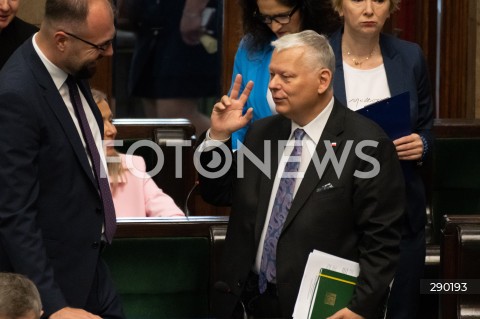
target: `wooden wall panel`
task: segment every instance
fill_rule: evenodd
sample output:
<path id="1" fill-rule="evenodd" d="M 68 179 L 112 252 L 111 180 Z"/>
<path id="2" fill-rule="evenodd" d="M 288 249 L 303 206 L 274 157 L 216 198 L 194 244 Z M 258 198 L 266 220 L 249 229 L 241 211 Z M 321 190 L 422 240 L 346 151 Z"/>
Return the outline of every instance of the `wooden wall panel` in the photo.
<path id="1" fill-rule="evenodd" d="M 436 85 L 436 76 L 437 72 L 436 68 L 437 56 L 437 5 L 435 1 L 402 0 L 400 4 L 400 9 L 394 13 L 386 23 L 383 31 L 395 35 L 402 39 L 419 44 L 422 49 L 427 62 L 429 73 L 429 77 L 432 89 L 432 93 L 435 97 Z"/>
<path id="2" fill-rule="evenodd" d="M 472 13 L 472 8 L 476 8 L 476 0 L 466 0 L 462 1 L 454 0 L 443 0 L 441 26 L 440 62 L 439 115 L 440 118 L 473 118 L 475 105 L 475 67 L 475 55 L 476 49 L 474 31 L 472 34 L 472 24 L 476 19 L 471 17 L 475 15 L 476 9 Z"/>
<path id="3" fill-rule="evenodd" d="M 437 90 L 436 86 L 437 68 L 437 13 L 437 6 L 436 1 L 418 1 L 416 10 L 417 14 L 416 19 L 416 33 L 415 42 L 420 45 L 426 58 L 428 67 L 431 86 L 434 97 Z M 439 112 L 435 112 L 437 118 Z M 437 110 L 438 106 L 434 108 Z"/>
<path id="4" fill-rule="evenodd" d="M 22 0 L 20 3 L 18 12 L 17 13 L 18 17 L 30 23 L 35 25 L 40 26 L 43 19 L 45 3 L 45 0 Z"/>
<path id="5" fill-rule="evenodd" d="M 224 18 L 222 64 L 222 95 L 228 92 L 230 87 L 235 54 L 242 35 L 241 16 L 240 8 L 236 0 L 224 0 Z"/>
<path id="6" fill-rule="evenodd" d="M 477 43 L 477 39 L 476 35 L 477 29 L 477 12 L 478 0 L 470 0 L 468 1 L 467 36 L 468 45 L 466 49 L 467 51 L 467 58 L 466 62 L 467 66 L 467 72 L 466 76 L 467 84 L 467 93 L 466 100 L 467 104 L 466 111 L 466 118 L 475 118 L 476 93 L 475 95 L 478 80 L 476 79 Z"/>
<path id="7" fill-rule="evenodd" d="M 476 27 L 475 29 L 476 37 L 476 67 L 475 80 L 477 84 L 480 79 L 480 5 L 478 4 L 477 3 L 476 14 L 476 19 L 475 23 Z M 476 96 L 475 106 L 476 104 L 475 118 L 479 118 L 480 120 L 480 86 L 476 84 L 475 88 Z"/>

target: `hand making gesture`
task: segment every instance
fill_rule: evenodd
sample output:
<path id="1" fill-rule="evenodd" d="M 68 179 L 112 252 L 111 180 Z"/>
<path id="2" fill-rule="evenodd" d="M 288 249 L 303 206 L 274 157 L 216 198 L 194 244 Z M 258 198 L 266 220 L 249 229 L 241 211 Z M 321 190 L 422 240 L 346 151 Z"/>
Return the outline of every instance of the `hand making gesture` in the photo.
<path id="1" fill-rule="evenodd" d="M 211 116 L 210 138 L 217 140 L 223 140 L 229 138 L 232 133 L 245 126 L 252 119 L 253 113 L 253 109 L 249 108 L 243 116 L 242 112 L 243 108 L 248 98 L 253 87 L 253 82 L 249 81 L 240 95 L 240 89 L 242 80 L 242 76 L 238 74 L 235 79 L 233 87 L 231 91 L 230 96 L 224 95 L 220 101 L 215 104 Z"/>

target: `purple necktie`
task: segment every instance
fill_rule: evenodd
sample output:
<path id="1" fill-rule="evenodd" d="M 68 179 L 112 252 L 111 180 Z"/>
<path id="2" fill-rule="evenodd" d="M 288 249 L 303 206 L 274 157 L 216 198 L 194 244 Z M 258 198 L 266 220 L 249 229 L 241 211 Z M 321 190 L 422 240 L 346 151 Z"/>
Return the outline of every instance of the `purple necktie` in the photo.
<path id="1" fill-rule="evenodd" d="M 70 98 L 82 131 L 93 166 L 93 168 L 102 200 L 104 211 L 104 232 L 107 242 L 111 244 L 116 228 L 116 215 L 112 197 L 106 172 L 101 162 L 99 153 L 89 125 L 81 100 L 76 81 L 73 77 L 69 75 L 66 82 L 69 89 Z"/>
<path id="2" fill-rule="evenodd" d="M 295 176 L 298 171 L 300 163 L 300 158 L 302 151 L 302 140 L 306 132 L 301 129 L 294 130 L 295 145 L 285 166 L 284 174 L 280 180 L 277 192 L 274 201 L 270 218 L 265 237 L 259 275 L 259 289 L 261 293 L 265 292 L 267 286 L 267 282 L 272 282 L 276 277 L 276 261 L 277 243 L 293 199 L 296 179 Z"/>

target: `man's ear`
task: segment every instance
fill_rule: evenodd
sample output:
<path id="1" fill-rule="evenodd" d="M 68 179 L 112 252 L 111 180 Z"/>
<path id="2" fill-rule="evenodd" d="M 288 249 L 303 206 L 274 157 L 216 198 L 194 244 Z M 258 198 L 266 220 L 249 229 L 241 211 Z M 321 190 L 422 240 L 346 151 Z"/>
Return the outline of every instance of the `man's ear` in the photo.
<path id="1" fill-rule="evenodd" d="M 66 48 L 66 44 L 68 41 L 68 37 L 64 32 L 60 31 L 58 31 L 53 35 L 55 40 L 56 46 L 60 51 L 64 52 Z"/>
<path id="2" fill-rule="evenodd" d="M 319 83 L 318 92 L 319 94 L 323 94 L 330 86 L 330 84 L 332 80 L 332 73 L 329 69 L 325 68 L 322 68 L 318 73 Z"/>

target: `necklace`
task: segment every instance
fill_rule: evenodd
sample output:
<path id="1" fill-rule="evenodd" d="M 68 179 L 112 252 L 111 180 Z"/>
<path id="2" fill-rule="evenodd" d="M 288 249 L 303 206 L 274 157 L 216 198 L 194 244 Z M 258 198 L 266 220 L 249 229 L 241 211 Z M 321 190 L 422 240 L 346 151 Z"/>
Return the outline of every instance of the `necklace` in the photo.
<path id="1" fill-rule="evenodd" d="M 375 46 L 371 51 L 366 57 L 362 58 L 360 58 L 353 56 L 349 50 L 347 50 L 347 55 L 353 62 L 355 66 L 361 66 L 363 62 L 364 62 L 370 59 L 373 54 L 375 50 Z"/>

